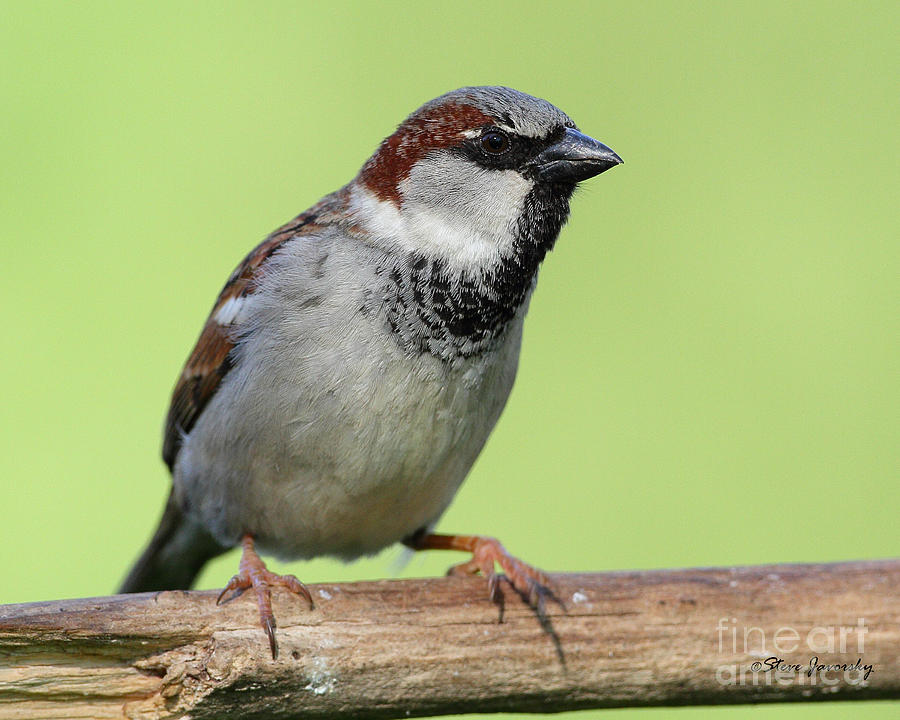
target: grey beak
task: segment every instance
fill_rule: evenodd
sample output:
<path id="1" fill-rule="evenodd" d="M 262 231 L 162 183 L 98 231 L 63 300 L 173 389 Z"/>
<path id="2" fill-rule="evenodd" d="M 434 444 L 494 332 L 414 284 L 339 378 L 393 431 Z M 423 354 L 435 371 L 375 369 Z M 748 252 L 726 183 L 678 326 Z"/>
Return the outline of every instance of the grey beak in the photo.
<path id="1" fill-rule="evenodd" d="M 567 128 L 563 139 L 544 150 L 534 159 L 534 173 L 540 181 L 554 183 L 577 183 L 599 174 L 624 162 L 612 149 L 575 129 Z"/>

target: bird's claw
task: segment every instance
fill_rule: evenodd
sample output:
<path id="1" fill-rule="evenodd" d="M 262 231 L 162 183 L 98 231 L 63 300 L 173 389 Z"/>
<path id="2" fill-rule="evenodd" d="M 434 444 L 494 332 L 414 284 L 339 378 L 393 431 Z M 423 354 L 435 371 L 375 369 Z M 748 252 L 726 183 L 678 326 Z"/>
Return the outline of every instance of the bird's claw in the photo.
<path id="1" fill-rule="evenodd" d="M 471 560 L 452 567 L 448 570 L 448 575 L 466 576 L 480 573 L 487 581 L 489 598 L 503 608 L 503 597 L 500 587 L 500 578 L 504 577 L 540 616 L 544 616 L 544 602 L 546 597 L 550 597 L 562 606 L 562 603 L 554 592 L 551 580 L 546 574 L 509 554 L 500 542 L 493 538 L 478 537 L 472 550 L 473 556 Z M 498 574 L 495 569 L 495 563 L 503 570 L 503 575 Z"/>
<path id="2" fill-rule="evenodd" d="M 239 573 L 233 576 L 217 598 L 216 605 L 220 604 L 227 593 L 235 593 L 230 600 L 239 595 L 249 588 L 253 588 L 256 594 L 261 624 L 267 636 L 273 659 L 277 659 L 278 650 L 275 634 L 276 624 L 271 602 L 271 588 L 282 587 L 294 594 L 304 597 L 309 604 L 310 609 L 314 609 L 314 603 L 308 588 L 293 575 L 279 575 L 268 570 L 253 548 L 252 540 L 244 538 L 244 552 L 242 556 Z"/>

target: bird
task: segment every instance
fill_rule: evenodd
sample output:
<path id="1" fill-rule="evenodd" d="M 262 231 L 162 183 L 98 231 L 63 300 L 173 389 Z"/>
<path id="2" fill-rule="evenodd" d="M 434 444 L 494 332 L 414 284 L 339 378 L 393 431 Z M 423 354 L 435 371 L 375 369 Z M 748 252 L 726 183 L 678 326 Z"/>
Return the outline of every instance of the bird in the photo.
<path id="1" fill-rule="evenodd" d="M 549 102 L 505 86 L 457 88 L 424 104 L 383 141 L 352 180 L 270 234 L 239 263 L 221 290 L 174 388 L 164 430 L 162 454 L 173 483 L 158 528 L 122 584 L 120 593 L 189 589 L 207 560 L 241 545 L 239 569 L 218 598 L 253 590 L 273 658 L 277 657 L 276 624 L 271 604 L 271 589 L 281 587 L 313 604 L 310 592 L 296 577 L 269 572 L 259 553 L 290 560 L 332 556 L 349 562 L 400 542 L 412 550 L 447 549 L 471 552 L 471 559 L 450 569 L 449 574 L 485 576 L 490 599 L 500 603 L 502 576 L 530 603 L 550 586 L 547 575 L 513 556 L 491 536 L 440 534 L 432 532 L 484 446 L 507 401 L 517 370 L 524 320 L 541 264 L 569 216 L 570 201 L 577 184 L 624 162 L 611 148 L 580 131 L 568 115 Z"/>

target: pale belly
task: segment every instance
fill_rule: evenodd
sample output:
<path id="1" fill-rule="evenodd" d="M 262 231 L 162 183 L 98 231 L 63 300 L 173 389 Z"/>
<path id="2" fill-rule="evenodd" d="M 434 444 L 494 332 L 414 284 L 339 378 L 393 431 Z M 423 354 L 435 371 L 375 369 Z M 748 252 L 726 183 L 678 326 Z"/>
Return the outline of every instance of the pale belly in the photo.
<path id="1" fill-rule="evenodd" d="M 222 544 L 233 545 L 244 533 L 254 534 L 261 549 L 287 559 L 334 555 L 348 559 L 375 552 L 437 521 L 453 497 L 480 452 L 502 410 L 514 381 L 521 335 L 521 317 L 512 323 L 503 345 L 492 354 L 467 361 L 463 367 L 449 367 L 427 354 L 412 359 L 381 338 L 369 341 L 348 328 L 345 342 L 336 347 L 334 338 L 310 338 L 309 349 L 292 362 L 272 361 L 271 343 L 267 355 L 260 353 L 263 347 L 247 347 L 247 358 L 256 353 L 271 360 L 266 365 L 244 363 L 230 374 L 185 441 L 174 470 L 175 491 L 187 512 L 202 522 Z"/>

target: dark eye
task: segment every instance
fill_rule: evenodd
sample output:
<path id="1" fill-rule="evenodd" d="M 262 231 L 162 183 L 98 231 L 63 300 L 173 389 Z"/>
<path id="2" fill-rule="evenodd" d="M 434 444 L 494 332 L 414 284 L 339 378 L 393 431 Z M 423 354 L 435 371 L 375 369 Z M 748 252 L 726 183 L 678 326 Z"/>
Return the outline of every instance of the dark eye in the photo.
<path id="1" fill-rule="evenodd" d="M 501 132 L 492 130 L 484 133 L 481 138 L 481 146 L 484 151 L 490 154 L 496 155 L 504 152 L 509 149 L 510 143 L 508 136 Z"/>

